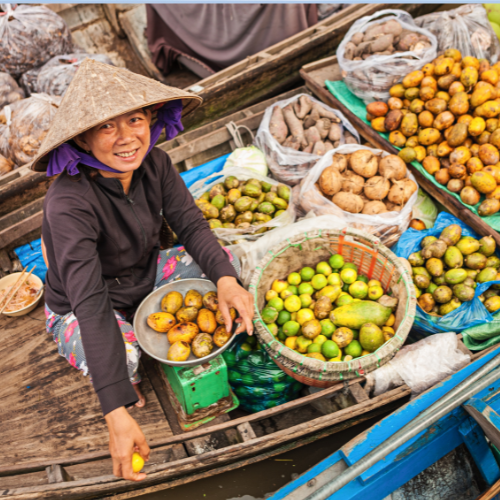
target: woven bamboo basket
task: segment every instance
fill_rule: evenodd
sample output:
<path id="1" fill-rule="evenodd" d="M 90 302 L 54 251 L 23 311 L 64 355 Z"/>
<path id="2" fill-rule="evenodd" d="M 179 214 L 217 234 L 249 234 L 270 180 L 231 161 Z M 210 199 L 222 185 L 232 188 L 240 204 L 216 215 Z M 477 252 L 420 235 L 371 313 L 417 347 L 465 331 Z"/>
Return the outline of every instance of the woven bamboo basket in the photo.
<path id="1" fill-rule="evenodd" d="M 256 335 L 270 356 L 283 371 L 298 381 L 307 385 L 323 388 L 328 387 L 339 381 L 361 377 L 389 361 L 403 345 L 412 326 L 416 309 L 416 297 L 410 272 L 404 266 L 398 257 L 373 236 L 353 229 L 340 230 L 316 230 L 288 239 L 270 250 L 255 269 L 249 288 L 254 297 Z M 327 260 L 332 254 L 341 254 L 347 262 L 352 262 L 358 265 L 359 273 L 380 281 L 385 292 L 399 299 L 395 315 L 395 336 L 384 344 L 376 351 L 368 355 L 345 362 L 327 362 L 307 357 L 287 347 L 272 335 L 263 321 L 260 312 L 265 304 L 265 295 L 275 279 L 285 279 L 290 272 L 298 271 L 306 265 L 315 268 L 318 261 Z"/>

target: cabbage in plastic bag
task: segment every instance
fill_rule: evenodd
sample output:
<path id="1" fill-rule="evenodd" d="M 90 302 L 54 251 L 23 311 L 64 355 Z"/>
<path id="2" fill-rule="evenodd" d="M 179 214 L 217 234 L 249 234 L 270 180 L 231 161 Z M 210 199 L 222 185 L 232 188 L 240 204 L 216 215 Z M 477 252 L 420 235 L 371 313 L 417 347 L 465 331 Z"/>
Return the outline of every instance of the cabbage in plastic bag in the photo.
<path id="1" fill-rule="evenodd" d="M 268 169 L 265 156 L 260 149 L 254 146 L 247 147 L 237 148 L 228 158 L 224 166 L 224 169 L 237 167 L 238 168 L 246 168 L 254 170 L 262 176 L 267 176 L 268 172 Z"/>
<path id="2" fill-rule="evenodd" d="M 316 184 L 323 170 L 332 164 L 332 159 L 335 154 L 350 154 L 360 150 L 367 150 L 383 157 L 389 156 L 387 152 L 359 145 L 347 144 L 326 153 L 309 172 L 306 178 L 302 181 L 299 199 L 302 208 L 306 213 L 312 211 L 317 215 L 334 215 L 344 221 L 345 226 L 368 232 L 379 238 L 383 244 L 390 247 L 397 241 L 402 233 L 408 228 L 414 206 L 418 196 L 417 191 L 414 192 L 404 206 L 400 212 L 392 211 L 375 215 L 355 214 L 343 210 L 329 199 L 322 194 Z M 413 174 L 407 169 L 407 177 L 417 184 Z"/>
<path id="3" fill-rule="evenodd" d="M 0 14 L 0 71 L 8 73 L 18 79 L 22 74 L 31 69 L 42 65 L 55 55 L 71 53 L 73 46 L 70 31 L 62 18 L 45 6 L 20 5 L 14 8 L 9 4 L 1 4 L 5 12 Z"/>
<path id="4" fill-rule="evenodd" d="M 416 26 L 411 15 L 404 11 L 387 9 L 359 19 L 352 25 L 337 49 L 337 56 L 343 79 L 351 92 L 361 99 L 367 104 L 375 100 L 387 101 L 389 97 L 389 89 L 395 84 L 401 81 L 404 76 L 430 62 L 436 57 L 437 45 L 436 37 L 429 31 Z M 346 47 L 355 33 L 364 33 L 371 26 L 385 22 L 393 18 L 398 21 L 404 29 L 424 35 L 430 40 L 431 46 L 420 51 L 413 51 L 399 52 L 388 55 L 373 55 L 362 61 L 350 60 L 345 57 Z"/>
<path id="5" fill-rule="evenodd" d="M 5 73 L 0 73 L 0 110 L 5 106 L 22 99 L 25 97 L 24 91 L 19 87 L 17 83 L 9 74 Z"/>
<path id="6" fill-rule="evenodd" d="M 255 145 L 265 153 L 266 157 L 267 163 L 274 177 L 278 180 L 292 186 L 298 184 L 307 174 L 310 169 L 322 157 L 315 154 L 295 150 L 291 147 L 287 147 L 279 143 L 272 135 L 270 129 L 270 124 L 274 106 L 278 106 L 283 109 L 285 107 L 298 101 L 300 97 L 306 96 L 314 103 L 316 103 L 326 110 L 334 114 L 340 119 L 342 127 L 342 133 L 340 139 L 340 144 L 344 144 L 346 130 L 359 143 L 359 134 L 341 112 L 333 109 L 308 94 L 299 94 L 283 101 L 279 101 L 266 109 L 254 141 Z"/>
<path id="7" fill-rule="evenodd" d="M 479 59 L 484 58 L 488 59 L 492 64 L 497 62 L 500 55 L 500 43 L 488 20 L 486 11 L 481 4 L 466 4 L 452 10 L 432 13 L 419 17 L 415 19 L 416 25 L 429 31 L 436 36 L 438 44 L 437 51 L 439 55 L 449 48 L 455 48 L 459 50 L 463 57 L 473 56 Z"/>

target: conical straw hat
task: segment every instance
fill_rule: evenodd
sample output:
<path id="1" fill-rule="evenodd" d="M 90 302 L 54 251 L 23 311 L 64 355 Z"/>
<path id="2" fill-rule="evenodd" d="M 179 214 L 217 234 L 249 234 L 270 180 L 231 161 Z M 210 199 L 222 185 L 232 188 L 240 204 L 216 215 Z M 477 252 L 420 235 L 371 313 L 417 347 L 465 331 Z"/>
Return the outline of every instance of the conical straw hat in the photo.
<path id="1" fill-rule="evenodd" d="M 46 171 L 48 163 L 48 153 L 63 143 L 88 130 L 112 118 L 147 106 L 166 101 L 182 99 L 184 107 L 183 116 L 196 108 L 203 101 L 200 97 L 177 88 L 167 86 L 159 82 L 135 73 L 90 59 L 85 59 L 80 66 L 68 88 L 37 154 L 31 164 L 32 169 L 38 171 Z"/>

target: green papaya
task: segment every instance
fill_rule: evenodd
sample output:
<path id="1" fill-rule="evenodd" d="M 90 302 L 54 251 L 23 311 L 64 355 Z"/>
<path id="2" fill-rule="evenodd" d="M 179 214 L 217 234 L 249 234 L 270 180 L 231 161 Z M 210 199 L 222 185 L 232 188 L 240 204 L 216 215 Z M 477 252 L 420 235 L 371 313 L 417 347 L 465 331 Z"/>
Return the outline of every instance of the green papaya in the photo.
<path id="1" fill-rule="evenodd" d="M 384 326 L 392 313 L 392 309 L 373 301 L 368 301 L 362 300 L 353 302 L 335 309 L 330 314 L 330 319 L 336 326 L 349 328 L 359 330 L 365 323 L 373 323 L 380 327 Z"/>

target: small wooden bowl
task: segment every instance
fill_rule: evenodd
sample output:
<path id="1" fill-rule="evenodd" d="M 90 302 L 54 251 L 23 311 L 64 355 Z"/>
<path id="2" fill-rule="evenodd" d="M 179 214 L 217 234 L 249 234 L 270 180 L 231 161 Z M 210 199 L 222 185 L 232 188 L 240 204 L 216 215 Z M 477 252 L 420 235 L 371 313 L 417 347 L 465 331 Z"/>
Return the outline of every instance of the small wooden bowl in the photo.
<path id="1" fill-rule="evenodd" d="M 6 312 L 3 313 L 4 315 L 13 317 L 26 315 L 27 314 L 36 308 L 41 299 L 43 295 L 43 291 L 35 300 L 34 302 L 18 310 Z M 16 273 L 10 274 L 1 279 L 0 280 L 0 290 L 7 288 L 13 285 L 18 279 L 21 274 L 20 271 Z M 34 281 L 40 289 L 43 285 L 42 281 L 37 275 L 32 274 L 30 277 L 30 281 Z"/>

